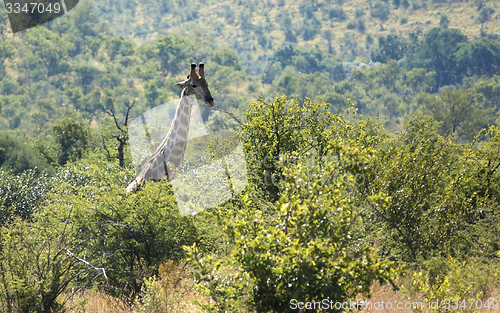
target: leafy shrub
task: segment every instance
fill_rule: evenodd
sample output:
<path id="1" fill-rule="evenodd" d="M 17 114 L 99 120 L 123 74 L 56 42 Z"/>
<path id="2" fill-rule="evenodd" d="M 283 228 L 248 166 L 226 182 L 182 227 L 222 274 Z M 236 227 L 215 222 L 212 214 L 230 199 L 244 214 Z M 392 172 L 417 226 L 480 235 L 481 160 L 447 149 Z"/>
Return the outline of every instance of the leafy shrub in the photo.
<path id="1" fill-rule="evenodd" d="M 33 213 L 36 212 L 37 207 L 42 204 L 46 193 L 48 192 L 50 186 L 47 174 L 37 175 L 35 170 L 27 170 L 18 175 L 14 175 L 5 171 L 0 168 L 0 227 L 13 221 L 16 217 L 20 217 L 24 219 L 30 219 Z"/>
<path id="2" fill-rule="evenodd" d="M 222 225 L 236 245 L 230 259 L 215 260 L 200 254 L 195 245 L 190 248 L 190 256 L 198 270 L 197 279 L 199 289 L 211 296 L 215 304 L 206 308 L 232 311 L 239 299 L 249 297 L 248 304 L 259 312 L 292 312 L 290 299 L 305 301 L 328 298 L 333 301 L 348 301 L 360 293 L 368 294 L 371 283 L 376 280 L 382 283 L 392 280 L 391 263 L 378 260 L 369 247 L 357 244 L 357 236 L 353 231 L 363 210 L 355 205 L 349 191 L 355 181 L 350 175 L 360 174 L 369 168 L 359 164 L 369 164 L 370 151 L 344 144 L 337 138 L 330 141 L 326 151 L 335 158 L 321 166 L 304 166 L 300 164 L 284 169 L 284 191 L 274 209 L 276 213 L 267 215 L 265 207 L 257 208 L 246 194 L 242 198 L 243 208 L 236 210 L 221 210 L 214 213 L 221 217 Z M 380 195 L 372 195 L 366 199 L 381 208 L 386 206 L 388 200 Z M 221 271 L 231 265 L 235 265 L 232 269 L 235 275 L 223 275 Z"/>
<path id="3" fill-rule="evenodd" d="M 331 19 L 335 19 L 339 21 L 343 21 L 343 20 L 347 19 L 347 15 L 343 9 L 339 7 L 336 7 L 328 9 L 327 14 L 328 12 L 328 18 Z"/>
<path id="4" fill-rule="evenodd" d="M 470 259 L 462 262 L 449 256 L 447 259 L 439 258 L 430 260 L 424 264 L 424 271 L 415 272 L 411 280 L 411 287 L 405 287 L 404 292 L 410 295 L 419 292 L 422 294 L 427 305 L 431 307 L 431 312 L 446 312 L 453 307 L 457 307 L 466 312 L 476 312 L 478 308 L 486 307 L 488 306 L 493 307 L 490 297 L 494 289 L 498 284 L 498 279 L 500 272 L 498 266 L 498 262 L 481 262 L 481 260 Z M 437 301 L 439 305 L 431 306 Z"/>
<path id="5" fill-rule="evenodd" d="M 357 25 L 356 21 L 352 20 L 348 22 L 346 26 L 347 29 L 352 30 L 356 29 Z"/>
<path id="6" fill-rule="evenodd" d="M 41 214 L 32 224 L 18 219 L 12 224 L 2 230 L 1 237 L 0 266 L 2 273 L 0 277 L 0 312 L 63 312 L 64 303 L 75 293 L 83 289 L 87 285 L 82 283 L 88 276 L 95 277 L 95 271 L 81 261 L 84 257 L 82 241 L 75 238 L 71 226 L 67 226 L 67 220 L 62 222 L 53 216 Z M 64 218 L 70 218 L 67 214 Z"/>
<path id="7" fill-rule="evenodd" d="M 180 261 L 184 256 L 183 245 L 190 245 L 197 240 L 204 247 L 206 235 L 198 237 L 192 217 L 181 217 L 177 208 L 175 198 L 165 182 L 147 184 L 136 194 L 125 195 L 125 188 L 132 178 L 133 173 L 121 170 L 118 166 L 108 167 L 104 164 L 95 164 L 83 167 L 75 172 L 65 173 L 81 182 L 78 186 L 62 182 L 46 197 L 46 205 L 43 210 L 44 214 L 52 214 L 62 219 L 70 219 L 74 231 L 73 238 L 83 240 L 86 255 L 85 259 L 94 266 L 105 270 L 107 277 L 101 275 L 93 282 L 112 295 L 120 297 L 131 304 L 140 291 L 143 283 L 143 278 L 157 274 L 158 266 L 166 260 Z"/>
<path id="8" fill-rule="evenodd" d="M 385 22 L 388 18 L 389 17 L 390 9 L 389 5 L 386 4 L 379 1 L 378 1 L 373 4 L 372 4 L 370 8 L 370 12 L 371 16 L 375 18 L 380 18 L 381 22 Z"/>
<path id="9" fill-rule="evenodd" d="M 17 136 L 8 132 L 2 132 L 0 135 L 0 167 L 6 170 L 12 170 L 13 174 L 18 174 L 28 169 L 33 169 L 38 173 L 45 171 L 52 171 L 53 169 L 38 151 L 27 144 L 23 142 L 24 138 Z"/>
<path id="10" fill-rule="evenodd" d="M 326 130 L 331 123 L 339 122 L 340 118 L 328 112 L 329 104 L 306 100 L 302 106 L 298 102 L 279 95 L 273 102 L 268 103 L 261 99 L 257 102 L 250 104 L 251 110 L 246 113 L 246 120 L 239 135 L 244 139 L 244 148 L 247 155 L 249 174 L 252 183 L 268 192 L 270 198 L 277 199 L 279 190 L 279 177 L 283 168 L 280 164 L 280 159 L 294 151 L 300 154 L 308 150 L 317 151 L 321 156 L 324 152 L 325 144 L 324 139 L 327 135 Z"/>
<path id="11" fill-rule="evenodd" d="M 474 174 L 466 169 L 465 163 L 471 156 L 470 151 L 456 151 L 463 158 L 457 158 L 454 152 L 454 148 L 448 139 L 437 135 L 438 124 L 430 118 L 417 117 L 406 124 L 406 134 L 400 138 L 401 145 L 389 147 L 380 158 L 380 165 L 373 174 L 377 183 L 372 185 L 372 178 L 368 179 L 369 190 L 378 190 L 390 196 L 389 206 L 384 210 L 374 210 L 374 217 L 385 229 L 387 244 L 386 249 L 399 258 L 414 262 L 422 258 L 426 259 L 435 255 L 444 255 L 467 252 L 461 251 L 463 236 L 478 219 L 478 212 L 485 207 L 486 196 L 469 191 L 472 185 Z"/>
<path id="12" fill-rule="evenodd" d="M 158 277 L 154 276 L 144 279 L 144 284 L 141 293 L 137 298 L 135 302 L 135 305 L 140 313 L 155 313 L 184 312 L 183 302 L 180 294 L 181 290 L 180 285 L 182 270 L 176 266 L 173 261 L 169 260 L 161 264 L 158 271 Z"/>

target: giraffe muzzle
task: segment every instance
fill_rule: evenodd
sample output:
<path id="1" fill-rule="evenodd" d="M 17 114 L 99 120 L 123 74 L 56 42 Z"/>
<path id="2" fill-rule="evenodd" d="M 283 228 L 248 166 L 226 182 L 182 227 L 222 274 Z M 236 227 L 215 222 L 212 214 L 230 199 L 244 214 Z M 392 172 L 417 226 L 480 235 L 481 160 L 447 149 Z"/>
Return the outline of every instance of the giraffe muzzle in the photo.
<path id="1" fill-rule="evenodd" d="M 214 100 L 212 96 L 209 96 L 205 98 L 205 102 L 211 107 L 213 107 L 214 104 Z"/>

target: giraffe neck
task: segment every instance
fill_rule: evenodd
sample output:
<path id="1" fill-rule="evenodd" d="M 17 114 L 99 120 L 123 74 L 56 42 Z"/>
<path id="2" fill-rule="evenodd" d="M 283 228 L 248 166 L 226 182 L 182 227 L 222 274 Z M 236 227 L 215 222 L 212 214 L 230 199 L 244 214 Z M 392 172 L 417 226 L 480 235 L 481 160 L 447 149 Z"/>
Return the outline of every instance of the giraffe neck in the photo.
<path id="1" fill-rule="evenodd" d="M 191 111 L 194 99 L 192 95 L 188 95 L 186 88 L 182 93 L 181 98 L 175 112 L 175 115 L 168 133 L 164 141 L 160 146 L 159 149 L 163 150 L 164 162 L 171 162 L 176 167 L 180 166 L 183 158 L 188 138 L 190 118 L 191 116 Z"/>
<path id="2" fill-rule="evenodd" d="M 175 177 L 175 168 L 180 167 L 185 152 L 189 130 L 189 125 L 191 113 L 191 109 L 195 100 L 195 96 L 186 87 L 182 93 L 178 104 L 169 130 L 166 136 L 155 152 L 145 162 L 141 171 L 133 183 L 130 184 L 126 191 L 132 191 L 137 184 L 146 180 L 158 181 L 166 177 L 171 182 Z"/>
<path id="3" fill-rule="evenodd" d="M 195 97 L 192 88 L 187 87 L 182 91 L 181 98 L 176 108 L 175 116 L 172 121 L 171 126 L 166 136 L 155 152 L 145 162 L 141 171 L 134 181 L 127 187 L 127 192 L 134 190 L 138 184 L 146 180 L 151 180 L 158 181 L 166 177 L 171 182 L 175 177 L 175 168 L 180 167 L 186 148 L 189 130 L 189 126 L 191 114 L 191 110 L 195 100 Z"/>

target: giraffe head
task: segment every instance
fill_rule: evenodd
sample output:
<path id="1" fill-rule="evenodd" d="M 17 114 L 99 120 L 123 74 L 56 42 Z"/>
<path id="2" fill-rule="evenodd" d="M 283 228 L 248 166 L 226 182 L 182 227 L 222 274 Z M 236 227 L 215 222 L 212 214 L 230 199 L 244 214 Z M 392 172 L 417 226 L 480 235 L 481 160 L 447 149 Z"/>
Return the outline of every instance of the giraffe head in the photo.
<path id="1" fill-rule="evenodd" d="M 209 107 L 213 107 L 214 103 L 214 100 L 208 88 L 208 84 L 205 79 L 204 68 L 204 63 L 200 63 L 199 66 L 198 72 L 196 72 L 196 64 L 191 64 L 191 69 L 190 73 L 185 81 L 182 81 L 175 84 L 174 87 L 182 89 L 185 95 L 195 95 L 197 99 L 204 101 Z"/>

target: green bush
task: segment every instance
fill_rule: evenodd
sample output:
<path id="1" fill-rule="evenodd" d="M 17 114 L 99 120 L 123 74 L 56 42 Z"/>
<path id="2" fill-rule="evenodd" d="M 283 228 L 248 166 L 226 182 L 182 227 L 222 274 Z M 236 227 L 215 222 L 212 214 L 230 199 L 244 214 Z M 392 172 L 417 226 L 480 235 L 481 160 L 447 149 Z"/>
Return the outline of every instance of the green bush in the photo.
<path id="1" fill-rule="evenodd" d="M 424 263 L 423 271 L 415 272 L 410 282 L 410 286 L 403 289 L 407 295 L 414 295 L 419 294 L 423 295 L 427 307 L 431 306 L 431 312 L 435 313 L 440 312 L 447 312 L 451 310 L 458 309 L 465 312 L 476 312 L 481 308 L 488 308 L 494 307 L 490 297 L 497 286 L 500 272 L 497 261 L 487 262 L 483 260 L 471 259 L 461 262 L 451 257 L 446 258 L 436 258 Z"/>
<path id="2" fill-rule="evenodd" d="M 14 175 L 5 171 L 0 168 L 0 226 L 4 226 L 19 217 L 26 219 L 30 219 L 34 212 L 36 212 L 38 206 L 42 204 L 46 194 L 50 189 L 51 184 L 46 174 L 41 175 L 37 175 L 35 170 L 27 170 L 18 175 Z"/>
<path id="3" fill-rule="evenodd" d="M 30 223 L 19 219 L 1 231 L 0 271 L 0 312 L 38 312 L 42 313 L 63 312 L 66 301 L 85 287 L 84 281 L 103 273 L 99 270 L 95 271 L 84 263 L 83 241 L 74 236 L 74 229 L 68 224 L 68 220 L 59 220 L 53 216 L 40 214 Z M 69 219 L 72 212 L 64 212 L 69 214 L 63 218 Z"/>
<path id="4" fill-rule="evenodd" d="M 300 155 L 310 150 L 318 153 L 318 157 L 324 156 L 327 136 L 326 128 L 331 124 L 340 122 L 340 117 L 329 112 L 330 104 L 308 100 L 302 105 L 296 100 L 288 100 L 283 96 L 279 96 L 272 102 L 266 102 L 262 99 L 255 103 L 250 104 L 251 110 L 246 113 L 246 122 L 241 126 L 243 130 L 239 134 L 243 140 L 244 149 L 247 156 L 250 182 L 268 193 L 270 199 L 278 199 L 280 177 L 283 167 L 280 163 L 286 155 L 290 156 L 292 152 L 296 152 Z"/>
<path id="5" fill-rule="evenodd" d="M 371 5 L 370 9 L 370 13 L 372 17 L 377 18 L 381 20 L 381 22 L 385 22 L 388 18 L 390 13 L 390 6 L 387 4 L 378 1 Z"/>
<path id="6" fill-rule="evenodd" d="M 357 28 L 357 24 L 356 21 L 352 20 L 353 21 L 349 21 L 346 26 L 347 29 L 352 30 L 356 29 Z"/>
<path id="7" fill-rule="evenodd" d="M 339 21 L 343 21 L 343 20 L 347 19 L 347 15 L 343 9 L 339 7 L 334 7 L 327 10 L 328 18 L 331 19 L 335 19 Z"/>
<path id="8" fill-rule="evenodd" d="M 390 198 L 388 207 L 383 210 L 373 209 L 373 217 L 384 230 L 383 250 L 391 257 L 412 262 L 430 258 L 434 255 L 443 256 L 467 253 L 461 249 L 465 239 L 462 234 L 470 231 L 471 225 L 477 222 L 480 211 L 486 207 L 487 196 L 470 190 L 474 183 L 474 172 L 466 167 L 469 159 L 473 158 L 472 151 L 464 147 L 457 147 L 448 139 L 437 135 L 438 124 L 429 117 L 418 116 L 406 123 L 406 132 L 398 138 L 399 144 L 390 144 L 381 150 L 380 165 L 368 178 L 366 188 L 372 192 L 375 190 L 386 193 Z"/>
<path id="9" fill-rule="evenodd" d="M 358 244 L 359 234 L 354 230 L 361 221 L 360 217 L 366 209 L 357 206 L 350 190 L 354 187 L 356 175 L 360 175 L 368 169 L 372 155 L 369 149 L 356 148 L 352 142 L 344 144 L 337 138 L 329 141 L 327 149 L 335 158 L 322 166 L 304 166 L 300 164 L 284 169 L 284 191 L 274 208 L 275 213 L 265 213 L 269 210 L 254 204 L 248 194 L 242 196 L 240 209 L 222 209 L 214 213 L 236 246 L 230 257 L 218 260 L 200 253 L 196 246 L 189 248 L 190 257 L 198 270 L 196 276 L 199 289 L 214 300 L 216 304 L 203 306 L 206 310 L 242 311 L 236 307 L 243 305 L 258 312 L 294 312 L 292 298 L 304 302 L 327 298 L 334 302 L 353 300 L 359 294 L 369 295 L 372 281 L 387 282 L 392 280 L 391 263 L 377 259 L 370 247 Z M 388 205 L 388 198 L 378 194 L 369 196 L 365 199 L 382 210 Z M 233 275 L 222 274 L 228 269 Z"/>
<path id="10" fill-rule="evenodd" d="M 86 150 L 89 148 L 91 140 L 91 132 L 90 127 L 86 121 L 79 117 L 74 118 L 70 117 L 65 117 L 65 118 L 52 122 L 52 134 L 59 149 L 58 154 L 58 162 L 60 165 L 64 165 L 69 162 L 73 162 L 82 158 Z"/>
<path id="11" fill-rule="evenodd" d="M 41 173 L 43 171 L 48 171 L 52 173 L 53 169 L 39 152 L 31 146 L 23 142 L 25 138 L 6 132 L 2 132 L 0 135 L 0 167 L 6 170 L 11 170 L 15 175 L 29 169 L 34 169 L 37 173 Z"/>

